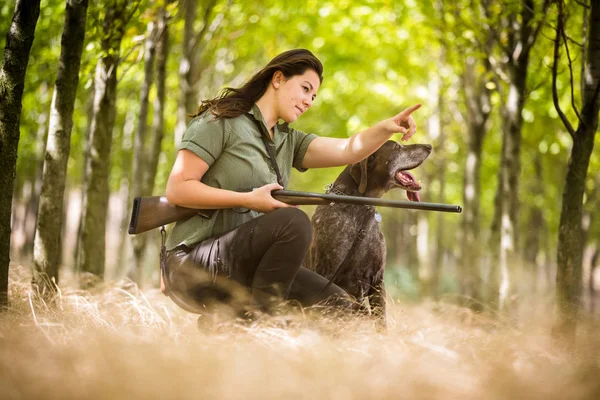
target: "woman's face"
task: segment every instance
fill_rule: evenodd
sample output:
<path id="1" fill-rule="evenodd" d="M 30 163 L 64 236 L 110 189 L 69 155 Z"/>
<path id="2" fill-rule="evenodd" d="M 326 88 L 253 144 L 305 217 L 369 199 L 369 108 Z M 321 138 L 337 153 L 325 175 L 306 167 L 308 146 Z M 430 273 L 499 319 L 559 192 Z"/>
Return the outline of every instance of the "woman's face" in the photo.
<path id="1" fill-rule="evenodd" d="M 274 77 L 275 94 L 277 101 L 277 113 L 278 117 L 289 123 L 293 122 L 309 108 L 314 100 L 320 85 L 319 77 L 315 71 L 310 69 L 301 75 L 295 75 L 287 79 L 278 73 Z"/>

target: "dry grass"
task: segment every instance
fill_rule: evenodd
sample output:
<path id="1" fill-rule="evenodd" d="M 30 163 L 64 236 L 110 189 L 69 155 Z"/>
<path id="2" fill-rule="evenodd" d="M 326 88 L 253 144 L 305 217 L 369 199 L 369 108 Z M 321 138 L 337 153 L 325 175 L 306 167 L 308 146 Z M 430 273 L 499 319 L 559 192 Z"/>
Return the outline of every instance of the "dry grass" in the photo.
<path id="1" fill-rule="evenodd" d="M 66 283 L 57 302 L 51 307 L 33 297 L 29 290 L 29 277 L 25 269 L 15 267 L 10 278 L 12 308 L 0 315 L 0 398 L 5 399 L 109 399 L 153 398 L 202 399 L 391 399 L 405 398 L 428 399 L 596 399 L 600 398 L 600 332 L 594 332 L 591 325 L 581 325 L 577 348 L 573 351 L 562 350 L 548 335 L 551 316 L 526 307 L 508 320 L 493 320 L 450 305 L 434 304 L 405 307 L 394 303 L 390 308 L 389 331 L 385 335 L 377 333 L 368 321 L 354 319 L 342 321 L 297 314 L 264 318 L 250 325 L 225 319 L 198 329 L 195 316 L 178 309 L 156 290 L 142 292 L 128 282 L 116 283 L 93 292 L 83 292 Z"/>

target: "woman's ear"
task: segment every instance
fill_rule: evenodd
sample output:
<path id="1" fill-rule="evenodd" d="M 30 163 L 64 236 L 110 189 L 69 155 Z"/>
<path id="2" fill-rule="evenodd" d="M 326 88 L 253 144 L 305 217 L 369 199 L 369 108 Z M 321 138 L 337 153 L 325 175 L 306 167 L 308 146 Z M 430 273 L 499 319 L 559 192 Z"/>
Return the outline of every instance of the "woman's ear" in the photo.
<path id="1" fill-rule="evenodd" d="M 278 88 L 284 84 L 285 84 L 288 79 L 282 71 L 278 70 L 273 74 L 272 83 L 275 88 Z"/>
<path id="2" fill-rule="evenodd" d="M 278 89 L 285 80 L 285 77 L 281 71 L 276 71 L 273 75 L 272 80 L 272 84 L 275 89 Z"/>

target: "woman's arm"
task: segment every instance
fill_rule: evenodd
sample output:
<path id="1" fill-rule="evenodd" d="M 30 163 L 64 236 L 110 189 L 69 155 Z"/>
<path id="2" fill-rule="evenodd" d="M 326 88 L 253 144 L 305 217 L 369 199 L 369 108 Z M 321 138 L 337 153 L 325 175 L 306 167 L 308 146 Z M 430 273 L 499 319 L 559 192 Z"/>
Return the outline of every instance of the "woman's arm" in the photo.
<path id="1" fill-rule="evenodd" d="M 271 198 L 271 191 L 283 189 L 279 184 L 275 183 L 265 185 L 250 192 L 243 193 L 216 188 L 206 185 L 200 181 L 209 167 L 205 161 L 191 151 L 183 149 L 179 151 L 167 183 L 166 196 L 169 203 L 189 208 L 206 209 L 217 209 L 241 207 L 247 208 L 261 212 L 266 212 L 289 205 Z"/>
<path id="2" fill-rule="evenodd" d="M 315 139 L 310 143 L 303 160 L 302 168 L 317 168 L 339 166 L 347 165 L 356 163 L 367 157 L 378 149 L 394 134 L 399 132 L 404 134 L 401 140 L 407 140 L 416 132 L 416 124 L 411 114 L 422 106 L 418 104 L 406 109 L 395 116 L 380 122 L 373 126 L 346 139 L 319 137 Z"/>

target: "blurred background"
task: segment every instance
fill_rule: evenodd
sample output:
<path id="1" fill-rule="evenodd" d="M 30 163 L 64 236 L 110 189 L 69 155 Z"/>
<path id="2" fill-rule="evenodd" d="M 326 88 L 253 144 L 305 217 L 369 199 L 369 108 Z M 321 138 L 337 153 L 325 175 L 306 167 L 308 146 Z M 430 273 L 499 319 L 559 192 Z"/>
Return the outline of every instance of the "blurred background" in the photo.
<path id="1" fill-rule="evenodd" d="M 163 194 L 181 135 L 201 100 L 215 97 L 224 86 L 238 87 L 279 52 L 294 48 L 309 48 L 324 64 L 324 81 L 312 108 L 292 127 L 323 136 L 346 137 L 419 102 L 424 106 L 414 114 L 419 129 L 409 143 L 430 143 L 434 147 L 430 158 L 413 173 L 422 183 L 421 201 L 462 204 L 462 215 L 379 208 L 387 244 L 386 284 L 390 295 L 404 300 L 451 299 L 476 310 L 510 308 L 526 297 L 554 298 L 561 251 L 559 225 L 574 221 L 581 229 L 575 231 L 575 280 L 566 288 L 587 313 L 593 314 L 600 278 L 593 268 L 600 262 L 600 223 L 598 219 L 600 174 L 598 152 L 592 152 L 597 126 L 587 135 L 588 163 L 576 182 L 567 177 L 576 133 L 583 135 L 578 117 L 586 111 L 582 73 L 586 67 L 589 6 L 581 2 L 457 0 L 356 1 L 208 0 L 109 0 L 89 2 L 74 110 L 60 229 L 58 269 L 54 277 L 91 273 L 107 281 L 128 277 L 147 289 L 159 285 L 159 230 L 132 237 L 127 234 L 133 196 Z M 58 72 L 65 12 L 65 1 L 42 0 L 26 75 L 12 208 L 11 260 L 43 273 L 33 255 L 55 80 Z M 323 193 L 343 168 L 294 172 L 288 189 Z M 0 49 L 4 47 L 16 3 L 0 1 Z M 563 206 L 572 195 L 581 207 L 571 215 Z M 388 193 L 387 198 L 406 199 L 404 191 Z M 567 183 L 578 183 L 578 196 Z M 561 40 L 555 53 L 557 29 Z"/>

